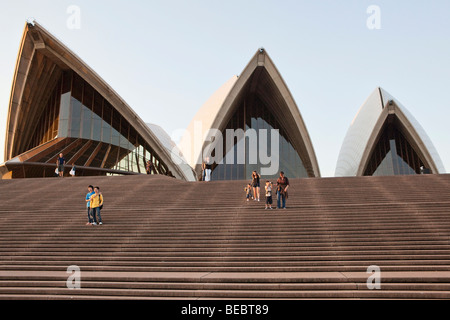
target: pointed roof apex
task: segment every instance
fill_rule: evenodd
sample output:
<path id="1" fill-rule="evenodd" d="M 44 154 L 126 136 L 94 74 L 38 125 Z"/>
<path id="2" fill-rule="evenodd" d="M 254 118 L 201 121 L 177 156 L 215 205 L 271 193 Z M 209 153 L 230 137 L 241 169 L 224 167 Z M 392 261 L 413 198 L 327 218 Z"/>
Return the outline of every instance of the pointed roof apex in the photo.
<path id="1" fill-rule="evenodd" d="M 347 133 L 339 155 L 336 171 L 336 176 L 359 176 L 364 174 L 364 169 L 382 129 L 387 117 L 394 115 L 404 128 L 404 134 L 410 138 L 410 143 L 416 147 L 416 151 L 419 152 L 431 168 L 433 173 L 444 173 L 445 169 L 437 151 L 425 131 L 411 113 L 395 98 L 390 93 L 378 86 L 360 108 Z"/>
<path id="2" fill-rule="evenodd" d="M 282 77 L 280 73 L 264 48 L 259 48 L 250 60 L 239 76 L 231 79 L 209 99 L 192 120 L 180 145 L 183 152 L 186 156 L 189 163 L 197 172 L 202 159 L 202 153 L 207 143 L 203 142 L 201 146 L 194 147 L 195 142 L 190 142 L 195 132 L 194 128 L 196 123 L 201 125 L 202 130 L 201 135 L 203 138 L 210 129 L 222 131 L 225 127 L 238 106 L 238 102 L 241 96 L 248 90 L 257 91 L 262 89 L 258 86 L 262 81 L 265 85 L 264 98 L 268 101 L 270 105 L 277 105 L 285 120 L 285 124 L 289 127 L 292 134 L 292 143 L 302 159 L 303 162 L 310 177 L 320 177 L 320 172 L 314 149 L 308 131 L 298 108 L 292 95 Z M 267 90 L 272 93 L 268 94 Z"/>

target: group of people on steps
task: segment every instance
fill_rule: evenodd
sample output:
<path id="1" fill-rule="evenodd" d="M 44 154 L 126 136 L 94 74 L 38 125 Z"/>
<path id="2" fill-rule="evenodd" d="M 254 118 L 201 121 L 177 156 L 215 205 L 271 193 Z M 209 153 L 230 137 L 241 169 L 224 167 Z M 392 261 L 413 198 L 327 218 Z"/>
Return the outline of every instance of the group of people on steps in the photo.
<path id="1" fill-rule="evenodd" d="M 91 225 L 95 226 L 103 224 L 101 215 L 101 211 L 103 206 L 104 199 L 99 187 L 94 187 L 90 184 L 88 187 L 88 192 L 86 196 L 87 209 L 88 221 L 85 225 L 91 226 Z"/>
<path id="2" fill-rule="evenodd" d="M 281 171 L 276 182 L 275 190 L 274 190 L 273 183 L 269 180 L 267 180 L 264 187 L 265 195 L 265 209 L 272 209 L 273 200 L 272 196 L 273 192 L 275 191 L 277 197 L 277 204 L 276 209 L 286 209 L 286 199 L 288 198 L 289 180 L 285 175 L 283 171 Z M 89 185 L 85 200 L 87 207 L 88 222 L 85 224 L 94 226 L 103 224 L 101 214 L 101 210 L 103 206 L 104 199 L 99 187 L 95 187 Z M 260 202 L 261 180 L 261 176 L 256 170 L 252 172 L 252 181 L 245 188 L 247 202 L 251 199 Z M 202 177 L 202 181 L 210 181 L 211 177 L 211 165 L 207 162 L 203 164 Z M 151 173 L 152 169 L 149 165 L 147 170 Z"/>
<path id="3" fill-rule="evenodd" d="M 267 179 L 265 186 L 265 209 L 272 209 L 273 200 L 272 195 L 273 191 L 275 191 L 277 198 L 277 209 L 286 209 L 286 200 L 288 197 L 289 180 L 285 175 L 282 170 L 278 179 L 277 180 L 275 190 L 273 190 L 273 183 Z M 256 171 L 252 171 L 252 180 L 245 189 L 247 202 L 251 198 L 255 201 L 260 201 L 260 185 L 261 175 Z"/>

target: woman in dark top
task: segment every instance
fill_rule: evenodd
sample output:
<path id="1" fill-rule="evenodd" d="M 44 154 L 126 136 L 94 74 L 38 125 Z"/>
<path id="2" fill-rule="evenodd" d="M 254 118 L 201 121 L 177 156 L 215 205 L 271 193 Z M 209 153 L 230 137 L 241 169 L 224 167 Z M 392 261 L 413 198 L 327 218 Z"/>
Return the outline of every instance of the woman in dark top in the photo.
<path id="1" fill-rule="evenodd" d="M 260 201 L 260 175 L 256 172 L 258 171 L 253 171 L 252 176 L 252 185 L 254 193 L 254 200 Z"/>

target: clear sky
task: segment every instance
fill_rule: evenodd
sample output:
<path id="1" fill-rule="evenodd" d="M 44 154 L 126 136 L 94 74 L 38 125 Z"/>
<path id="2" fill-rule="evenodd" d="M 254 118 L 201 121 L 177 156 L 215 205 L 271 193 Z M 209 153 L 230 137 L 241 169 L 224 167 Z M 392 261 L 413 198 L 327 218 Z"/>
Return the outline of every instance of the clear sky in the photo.
<path id="1" fill-rule="evenodd" d="M 381 86 L 400 101 L 415 117 L 425 129 L 439 152 L 446 169 L 450 171 L 450 102 L 448 92 L 450 88 L 450 0 L 414 1 L 355 0 L 277 1 L 262 0 L 192 1 L 113 1 L 17 0 L 0 3 L 0 160 L 3 160 L 5 127 L 11 87 L 17 55 L 26 19 L 33 18 L 64 43 L 101 76 L 137 113 L 144 121 L 162 126 L 169 134 L 178 129 L 185 129 L 197 111 L 210 96 L 232 76 L 241 72 L 259 47 L 265 48 L 278 68 L 295 99 L 311 137 L 323 176 L 334 176 L 339 151 L 347 130 L 361 105 L 377 86 Z M 80 8 L 79 28 L 68 28 L 68 21 L 74 23 L 73 12 L 66 11 L 72 4 Z M 378 6 L 380 15 L 375 17 L 368 9 L 372 5 Z M 368 20 L 373 25 L 382 29 L 371 29 L 366 25 Z"/>

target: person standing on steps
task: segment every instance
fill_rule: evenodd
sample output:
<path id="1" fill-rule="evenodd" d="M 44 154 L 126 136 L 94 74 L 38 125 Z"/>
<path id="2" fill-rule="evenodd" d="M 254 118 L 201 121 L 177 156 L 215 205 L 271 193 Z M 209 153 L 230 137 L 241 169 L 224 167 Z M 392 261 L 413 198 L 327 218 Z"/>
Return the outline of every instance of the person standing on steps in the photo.
<path id="1" fill-rule="evenodd" d="M 265 193 L 266 199 L 265 209 L 272 209 L 272 202 L 273 204 L 272 195 L 272 184 L 270 181 L 266 181 L 265 189 Z"/>
<path id="2" fill-rule="evenodd" d="M 207 156 L 205 163 L 204 168 L 205 166 L 205 180 L 203 181 L 211 181 L 212 164 L 211 166 L 210 162 L 210 158 L 208 157 Z"/>
<path id="3" fill-rule="evenodd" d="M 200 181 L 205 181 L 205 176 L 206 164 L 204 160 L 202 162 L 202 172 L 201 176 Z"/>
<path id="4" fill-rule="evenodd" d="M 95 188 L 91 185 L 89 185 L 88 188 L 88 192 L 85 199 L 87 204 L 87 205 L 88 223 L 87 221 L 86 225 L 92 225 L 93 221 L 92 213 L 91 210 L 90 206 L 91 200 L 91 196 L 95 194 L 94 189 Z"/>
<path id="5" fill-rule="evenodd" d="M 256 201 L 260 201 L 260 176 L 257 172 L 256 170 L 252 172 L 252 184 L 254 195 L 254 200 Z"/>
<path id="6" fill-rule="evenodd" d="M 100 188 L 99 187 L 95 187 L 94 189 L 94 193 L 91 197 L 90 199 L 91 201 L 90 205 L 92 212 L 93 217 L 93 221 L 92 225 L 96 226 L 97 224 L 102 225 L 101 210 L 104 201 L 103 196 L 100 192 Z"/>
<path id="7" fill-rule="evenodd" d="M 63 177 L 64 176 L 64 172 L 65 158 L 63 157 L 63 153 L 60 153 L 58 159 L 57 157 L 56 166 L 57 164 L 58 173 L 59 177 Z"/>
<path id="8" fill-rule="evenodd" d="M 154 168 L 153 164 L 149 159 L 146 163 L 146 173 L 149 175 L 153 173 Z"/>
<path id="9" fill-rule="evenodd" d="M 249 199 L 253 197 L 252 194 L 252 189 L 253 189 L 250 183 L 248 183 L 247 187 L 244 188 L 245 194 L 246 192 L 246 198 L 248 202 L 249 200 Z"/>
<path id="10" fill-rule="evenodd" d="M 285 176 L 283 171 L 280 171 L 280 176 L 277 181 L 277 209 L 286 209 L 286 200 L 288 197 L 289 180 Z"/>

